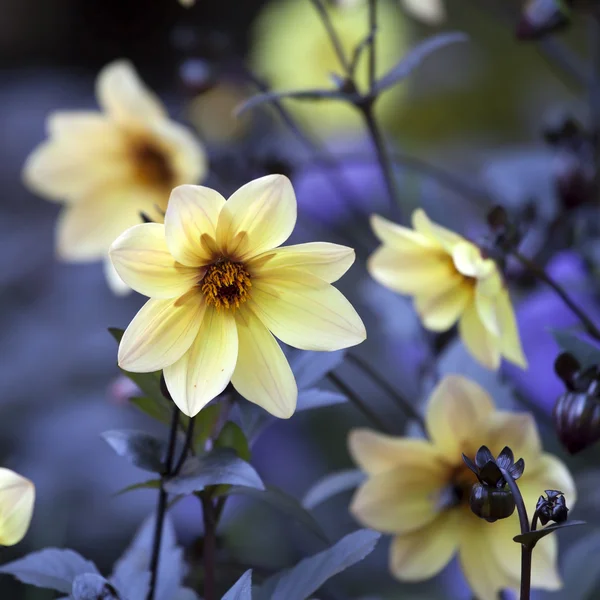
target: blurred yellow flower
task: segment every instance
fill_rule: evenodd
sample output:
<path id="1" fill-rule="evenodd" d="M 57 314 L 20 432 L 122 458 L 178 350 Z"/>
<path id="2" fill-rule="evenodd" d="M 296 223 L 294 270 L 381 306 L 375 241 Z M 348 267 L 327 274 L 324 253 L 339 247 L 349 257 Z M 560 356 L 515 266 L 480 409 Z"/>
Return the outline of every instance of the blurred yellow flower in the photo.
<path id="1" fill-rule="evenodd" d="M 219 193 L 206 187 L 185 185 L 173 190 L 163 224 L 140 224 L 127 231 L 112 244 L 110 256 L 119 275 L 134 289 L 151 298 L 131 322 L 122 339 L 119 350 L 119 366 L 130 371 L 145 372 L 163 369 L 167 386 L 177 406 L 187 415 L 194 416 L 231 382 L 240 394 L 280 418 L 289 418 L 296 408 L 297 388 L 291 369 L 273 334 L 290 346 L 307 350 L 330 351 L 356 345 L 367 337 L 362 321 L 346 298 L 330 284 L 342 276 L 355 260 L 352 248 L 326 243 L 310 243 L 278 248 L 292 233 L 296 220 L 296 199 L 290 181 L 282 175 L 271 175 L 253 181 L 240 188 L 226 201 Z"/>
<path id="2" fill-rule="evenodd" d="M 96 93 L 102 112 L 84 111 L 67 111 L 50 114 L 47 121 L 48 139 L 32 152 L 24 166 L 24 181 L 31 189 L 48 199 L 65 203 L 57 224 L 57 253 L 62 260 L 79 262 L 105 258 L 110 245 L 123 231 L 141 221 L 140 212 L 144 212 L 153 220 L 162 222 L 170 192 L 177 185 L 197 182 L 207 173 L 205 152 L 188 129 L 170 120 L 158 98 L 143 85 L 130 62 L 120 60 L 110 64 L 101 71 L 96 81 Z M 107 259 L 108 282 L 117 293 L 129 290 L 113 271 Z"/>
<path id="3" fill-rule="evenodd" d="M 382 245 L 369 259 L 368 270 L 375 280 L 396 292 L 413 296 L 415 308 L 424 326 L 430 330 L 440 332 L 448 330 L 458 321 L 461 338 L 469 351 L 481 364 L 491 369 L 498 369 L 502 357 L 525 369 L 528 365 L 523 352 L 509 293 L 494 261 L 483 257 L 475 245 L 459 235 L 430 221 L 423 210 L 417 209 L 412 216 L 413 230 L 395 224 L 377 215 L 372 216 L 371 224 Z"/>
<path id="4" fill-rule="evenodd" d="M 445 8 L 442 0 L 401 0 L 401 4 L 410 15 L 428 25 L 437 25 L 441 23 L 445 20 Z"/>
<path id="5" fill-rule="evenodd" d="M 266 6 L 257 19 L 253 32 L 252 65 L 258 74 L 265 77 L 275 91 L 286 91 L 303 89 L 333 89 L 332 74 L 343 74 L 342 68 L 318 14 L 309 1 L 287 0 L 275 0 Z M 360 116 L 354 108 L 338 101 L 305 102 L 288 100 L 287 107 L 318 135 L 359 131 L 364 126 Z M 377 75 L 381 76 L 399 61 L 409 45 L 407 27 L 396 0 L 378 0 Z M 369 33 L 368 7 L 365 1 L 351 8 L 328 4 L 328 10 L 347 56 L 351 58 L 354 49 Z M 377 105 L 378 117 L 384 120 L 389 120 L 400 111 L 405 88 L 402 84 L 384 93 Z M 368 82 L 368 60 L 366 51 L 359 62 L 356 77 L 359 87 L 365 92 Z"/>
<path id="6" fill-rule="evenodd" d="M 432 392 L 427 410 L 426 423 L 430 440 L 392 437 L 361 428 L 350 433 L 349 446 L 353 458 L 368 475 L 368 479 L 355 494 L 350 509 L 361 523 L 394 536 L 390 552 L 389 565 L 393 576 L 406 581 L 419 581 L 435 576 L 458 552 L 463 572 L 478 600 L 497 600 L 500 589 L 520 587 L 520 545 L 512 540 L 520 531 L 517 513 L 508 518 L 489 523 L 471 512 L 469 504 L 470 491 L 477 478 L 463 463 L 461 453 L 473 458 L 480 445 L 487 445 L 495 456 L 507 445 L 512 449 L 516 458 L 524 458 L 525 471 L 518 484 L 531 515 L 539 497 L 547 488 L 564 491 L 569 508 L 575 501 L 574 482 L 565 465 L 556 458 L 543 452 L 534 419 L 530 414 L 496 410 L 493 401 L 479 385 L 462 376 L 451 375 L 444 378 Z M 561 583 L 556 567 L 557 541 L 552 533 L 539 542 L 533 554 L 532 586 L 547 589 L 558 589 Z"/>
<path id="7" fill-rule="evenodd" d="M 31 481 L 6 468 L 0 468 L 0 545 L 5 546 L 15 545 L 22 540 L 28 529 L 32 516 L 35 498 L 35 487 Z"/>

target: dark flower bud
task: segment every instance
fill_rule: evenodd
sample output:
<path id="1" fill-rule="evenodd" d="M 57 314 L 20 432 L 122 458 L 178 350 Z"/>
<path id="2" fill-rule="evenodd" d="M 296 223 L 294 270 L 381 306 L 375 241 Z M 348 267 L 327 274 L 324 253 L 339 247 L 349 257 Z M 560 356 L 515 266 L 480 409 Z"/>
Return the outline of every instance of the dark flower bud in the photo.
<path id="1" fill-rule="evenodd" d="M 554 369 L 556 374 L 564 383 L 569 390 L 575 390 L 575 379 L 579 370 L 580 370 L 581 366 L 579 362 L 573 355 L 567 352 L 563 352 L 557 357 L 554 364 Z"/>
<path id="2" fill-rule="evenodd" d="M 564 0 L 529 0 L 526 4 L 516 31 L 517 38 L 521 40 L 535 40 L 565 28 L 570 24 L 571 20 L 570 15 L 571 11 Z"/>
<path id="3" fill-rule="evenodd" d="M 518 247 L 522 239 L 525 230 L 524 225 L 525 221 L 524 216 L 520 210 L 519 214 L 509 214 L 503 206 L 494 206 L 489 212 L 487 216 L 487 221 L 491 231 L 485 237 L 479 244 L 484 254 L 498 261 L 503 261 L 507 254 Z"/>
<path id="4" fill-rule="evenodd" d="M 545 490 L 546 497 L 540 496 L 536 506 L 536 515 L 544 527 L 548 522 L 553 521 L 557 523 L 567 522 L 569 509 L 566 505 L 566 501 L 563 493 L 557 490 Z"/>
<path id="5" fill-rule="evenodd" d="M 556 432 L 560 440 L 569 453 L 574 454 L 583 450 L 596 442 L 600 439 L 600 400 L 596 394 L 585 391 L 566 391 L 557 401 L 553 410 L 553 418 Z"/>
<path id="6" fill-rule="evenodd" d="M 496 520 L 506 518 L 512 515 L 515 509 L 515 502 L 511 491 L 507 488 L 500 489 L 480 483 L 475 483 L 472 488 L 470 498 L 470 506 L 472 511 L 478 516 L 489 522 L 495 522 Z"/>

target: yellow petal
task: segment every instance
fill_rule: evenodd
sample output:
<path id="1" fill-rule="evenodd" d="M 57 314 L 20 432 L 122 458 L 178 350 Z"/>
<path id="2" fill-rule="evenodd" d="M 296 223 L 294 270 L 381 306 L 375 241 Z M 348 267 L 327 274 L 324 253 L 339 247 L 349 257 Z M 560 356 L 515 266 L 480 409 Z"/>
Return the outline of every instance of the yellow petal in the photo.
<path id="1" fill-rule="evenodd" d="M 246 265 L 255 278 L 268 278 L 272 272 L 274 277 L 293 277 L 296 272 L 307 273 L 330 283 L 337 281 L 350 267 L 355 259 L 355 254 L 352 248 L 336 244 L 324 242 L 314 242 L 282 247 L 267 251 L 251 259 Z"/>
<path id="2" fill-rule="evenodd" d="M 508 290 L 503 288 L 498 297 L 497 306 L 499 320 L 500 334 L 500 351 L 505 358 L 524 369 L 527 369 L 528 365 L 527 360 L 522 348 L 516 320 Z"/>
<path id="3" fill-rule="evenodd" d="M 526 471 L 532 471 L 537 468 L 537 464 L 541 457 L 542 448 L 536 423 L 532 415 L 528 413 L 518 413 L 506 411 L 497 411 L 488 416 L 482 427 L 486 432 L 485 436 L 487 440 L 486 444 L 496 456 L 505 446 L 509 446 L 513 451 L 516 459 L 523 457 L 526 467 Z"/>
<path id="4" fill-rule="evenodd" d="M 180 263 L 190 266 L 207 265 L 214 257 L 210 249 L 215 247 L 216 231 L 219 215 L 225 203 L 225 199 L 217 192 L 207 187 L 190 185 L 182 185 L 175 188 L 171 194 L 165 217 L 165 231 L 167 244 L 171 253 Z"/>
<path id="5" fill-rule="evenodd" d="M 412 16 L 428 25 L 438 25 L 444 21 L 446 16 L 444 4 L 442 0 L 401 0 L 405 8 Z"/>
<path id="6" fill-rule="evenodd" d="M 261 280 L 254 282 L 251 292 L 251 308 L 278 339 L 294 347 L 306 350 L 331 351 L 349 347 L 359 344 L 366 338 L 366 331 L 360 318 L 350 303 L 337 289 L 317 278 L 299 273 L 294 280 L 285 279 Z"/>
<path id="7" fill-rule="evenodd" d="M 481 430 L 495 409 L 494 404 L 488 393 L 475 382 L 459 375 L 447 375 L 440 382 L 433 391 L 429 400 L 426 417 L 427 429 L 430 437 L 438 449 L 451 464 L 462 464 L 462 452 L 466 451 L 465 442 L 471 440 L 476 433 Z"/>
<path id="8" fill-rule="evenodd" d="M 179 298 L 163 299 L 151 299 L 143 306 L 128 326 L 119 345 L 118 363 L 121 368 L 134 372 L 152 372 L 166 367 L 177 361 L 187 352 L 197 335 L 201 325 L 206 306 L 202 294 L 198 291 L 194 290 Z"/>
<path id="9" fill-rule="evenodd" d="M 126 60 L 117 60 L 104 67 L 99 74 L 96 83 L 96 94 L 100 105 L 111 117 L 122 123 L 134 122 L 151 122 L 165 118 L 166 114 L 161 102 L 143 83 L 140 79 L 132 64 Z"/>
<path id="10" fill-rule="evenodd" d="M 415 531 L 397 536 L 392 541 L 390 549 L 390 571 L 397 578 L 404 581 L 421 581 L 432 577 L 441 571 L 457 551 L 460 531 L 460 512 L 456 510 L 449 510 L 443 512 L 431 523 Z"/>
<path id="11" fill-rule="evenodd" d="M 565 496 L 567 506 L 572 509 L 575 504 L 577 499 L 575 483 L 572 476 L 567 467 L 561 460 L 547 453 L 543 453 L 539 458 L 535 464 L 528 468 L 527 463 L 524 475 L 518 482 L 522 495 L 527 506 L 535 506 L 536 503 L 543 490 L 551 489 L 562 491 Z"/>
<path id="12" fill-rule="evenodd" d="M 466 307 L 459 322 L 459 332 L 462 340 L 470 354 L 480 363 L 487 368 L 494 370 L 498 369 L 500 362 L 500 352 L 498 346 L 498 341 L 484 326 L 479 316 L 475 303 L 473 303 Z"/>
<path id="13" fill-rule="evenodd" d="M 197 336 L 187 353 L 178 361 L 164 369 L 164 376 L 169 391 L 175 403 L 184 414 L 191 417 L 196 415 L 205 405 L 222 392 L 231 380 L 238 354 L 238 338 L 234 316 L 231 311 L 224 310 L 219 312 L 212 307 L 208 307 Z"/>
<path id="14" fill-rule="evenodd" d="M 370 256 L 367 265 L 368 271 L 377 282 L 397 292 L 404 294 L 434 294 L 441 293 L 454 286 L 463 279 L 461 275 L 457 273 L 448 255 L 443 250 L 418 247 L 416 251 L 410 253 L 402 252 L 391 246 L 382 246 Z"/>
<path id="15" fill-rule="evenodd" d="M 416 468 L 431 473 L 431 476 L 443 478 L 444 474 L 443 462 L 435 446 L 426 440 L 411 439 L 386 435 L 367 429 L 357 429 L 350 432 L 348 439 L 349 451 L 354 461 L 368 474 L 375 475 L 400 467 Z"/>
<path id="16" fill-rule="evenodd" d="M 471 519 L 464 519 L 461 530 L 459 555 L 463 572 L 475 596 L 480 600 L 497 600 L 499 591 L 503 589 L 518 589 L 520 584 L 520 577 L 516 579 L 506 572 L 491 552 L 490 545 L 490 536 L 494 535 L 495 527 L 498 522 L 491 524 L 470 514 Z M 519 547 L 511 538 L 511 542 L 519 555 Z"/>
<path id="17" fill-rule="evenodd" d="M 155 298 L 174 298 L 182 295 L 195 286 L 201 278 L 202 272 L 196 268 L 186 267 L 176 262 L 169 250 L 165 237 L 165 226 L 157 223 L 145 223 L 133 227 L 124 232 L 112 245 L 109 254 L 114 266 L 122 280 L 135 290 L 144 295 Z"/>
<path id="18" fill-rule="evenodd" d="M 108 286 L 113 293 L 118 296 L 124 296 L 129 294 L 132 290 L 119 276 L 108 255 L 103 262 L 105 276 L 107 281 Z"/>
<path id="19" fill-rule="evenodd" d="M 421 252 L 425 249 L 440 249 L 441 247 L 435 240 L 418 232 L 397 224 L 382 217 L 375 214 L 371 216 L 370 222 L 375 234 L 381 242 L 396 250 L 401 253 L 412 254 Z"/>
<path id="20" fill-rule="evenodd" d="M 422 209 L 418 209 L 413 212 L 412 219 L 412 223 L 415 230 L 432 241 L 436 242 L 444 248 L 447 252 L 452 253 L 454 246 L 465 241 L 465 238 L 446 228 L 432 222 Z"/>
<path id="21" fill-rule="evenodd" d="M 136 194 L 136 190 L 126 187 L 97 190 L 83 201 L 64 207 L 60 214 L 56 225 L 57 245 L 57 252 L 59 259 L 67 261 L 86 261 L 98 259 L 105 256 L 114 240 L 127 229 L 141 222 L 140 211 L 151 208 L 153 197 L 143 194 L 132 199 L 131 203 L 123 200 L 129 200 L 131 193 Z"/>
<path id="22" fill-rule="evenodd" d="M 496 266 L 493 260 L 483 258 L 481 254 L 481 250 L 473 244 L 465 240 L 456 244 L 452 249 L 452 259 L 457 270 L 465 276 L 476 278 L 481 278 L 489 276 L 496 271 Z"/>
<path id="23" fill-rule="evenodd" d="M 495 337 L 499 337 L 501 333 L 500 321 L 498 311 L 498 295 L 490 295 L 486 293 L 484 286 L 480 285 L 481 281 L 478 281 L 475 287 L 475 304 L 480 321 L 490 334 Z"/>
<path id="24" fill-rule="evenodd" d="M 220 214 L 217 233 L 218 243 L 223 253 L 237 260 L 244 260 L 280 245 L 288 239 L 295 226 L 297 214 L 297 208 L 294 190 L 288 178 L 282 175 L 270 175 L 252 181 L 238 189 L 227 201 Z"/>
<path id="25" fill-rule="evenodd" d="M 488 529 L 486 527 L 486 535 L 490 550 L 495 560 L 510 577 L 519 582 L 521 573 L 521 550 L 520 545 L 514 542 L 513 537 L 521 533 L 517 513 L 508 518 L 497 521 Z M 557 568 L 558 546 L 555 535 L 551 534 L 538 542 L 533 553 L 532 568 L 532 587 L 554 590 L 561 588 L 561 583 Z"/>
<path id="26" fill-rule="evenodd" d="M 473 297 L 473 289 L 469 282 L 459 280 L 453 287 L 439 294 L 432 296 L 428 294 L 424 295 L 418 295 L 415 299 L 415 308 L 424 326 L 428 329 L 434 331 L 446 331 L 454 325 L 471 301 Z"/>
<path id="27" fill-rule="evenodd" d="M 31 481 L 6 468 L 0 468 L 0 546 L 13 546 L 22 540 L 26 533 L 30 523 L 33 511 L 35 499 L 35 487 Z"/>
<path id="28" fill-rule="evenodd" d="M 444 483 L 429 471 L 423 471 L 418 467 L 403 464 L 403 466 L 371 477 L 360 487 L 353 497 L 350 508 L 351 512 L 360 523 L 384 533 L 402 533 L 414 531 L 432 522 L 438 516 L 440 493 Z"/>
<path id="29" fill-rule="evenodd" d="M 274 337 L 262 323 L 250 310 L 243 309 L 235 312 L 239 344 L 238 360 L 232 378 L 232 383 L 237 391 L 246 399 L 260 406 L 278 418 L 290 418 L 295 411 L 298 392 L 294 376 L 286 358 Z"/>

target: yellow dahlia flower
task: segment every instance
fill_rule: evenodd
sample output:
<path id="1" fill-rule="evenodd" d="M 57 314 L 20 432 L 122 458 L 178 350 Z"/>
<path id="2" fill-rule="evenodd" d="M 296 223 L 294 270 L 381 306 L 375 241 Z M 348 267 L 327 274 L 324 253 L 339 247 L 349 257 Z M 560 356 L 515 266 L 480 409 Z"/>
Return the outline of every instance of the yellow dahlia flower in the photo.
<path id="1" fill-rule="evenodd" d="M 110 256 L 119 275 L 133 289 L 151 298 L 139 312 L 124 333 L 119 350 L 119 365 L 128 371 L 145 372 L 163 369 L 167 386 L 177 406 L 187 415 L 193 416 L 222 391 L 230 381 L 240 394 L 280 418 L 289 418 L 295 410 L 297 389 L 291 369 L 273 334 L 285 343 L 300 349 L 330 351 L 356 345 L 366 338 L 364 324 L 346 298 L 330 284 L 340 278 L 354 262 L 354 250 L 331 243 L 310 243 L 278 248 L 290 235 L 296 223 L 296 199 L 290 181 L 282 175 L 271 175 L 253 181 L 240 188 L 226 201 L 219 193 L 206 187 L 185 185 L 173 190 L 167 209 L 164 225 L 152 223 L 138 225 L 125 232 L 112 245 Z"/>
<path id="2" fill-rule="evenodd" d="M 22 540 L 28 529 L 32 516 L 35 497 L 35 488 L 31 481 L 6 468 L 0 468 L 0 545 L 5 546 L 15 545 Z"/>
<path id="3" fill-rule="evenodd" d="M 557 489 L 565 493 L 567 504 L 571 507 L 575 500 L 574 482 L 565 465 L 556 458 L 543 452 L 534 419 L 530 414 L 495 410 L 493 400 L 479 385 L 462 376 L 451 375 L 444 378 L 433 391 L 427 408 L 426 423 L 430 440 L 392 437 L 361 428 L 350 433 L 349 445 L 352 456 L 369 477 L 352 498 L 351 511 L 361 523 L 394 536 L 390 550 L 389 565 L 391 573 L 400 580 L 418 581 L 433 577 L 458 553 L 462 569 L 478 600 L 496 600 L 501 589 L 519 588 L 521 546 L 512 540 L 520 531 L 517 513 L 505 519 L 489 523 L 472 513 L 469 504 L 470 491 L 477 478 L 463 463 L 461 453 L 473 457 L 480 446 L 487 445 L 495 456 L 507 445 L 513 450 L 515 457 L 525 459 L 525 471 L 518 484 L 531 517 L 540 495 L 547 489 Z M 532 586 L 547 589 L 558 589 L 561 583 L 556 567 L 557 541 L 553 533 L 539 541 L 533 553 Z"/>
<path id="4" fill-rule="evenodd" d="M 332 74 L 343 74 L 342 68 L 318 13 L 309 1 L 289 0 L 274 0 L 265 6 L 254 26 L 251 62 L 258 75 L 265 76 L 275 91 L 285 91 L 307 89 L 333 89 Z M 289 101 L 286 106 L 318 135 L 359 131 L 364 127 L 361 117 L 353 107 L 338 101 L 305 102 Z M 378 0 L 377 75 L 381 76 L 399 61 L 409 44 L 406 24 L 395 0 Z M 328 4 L 327 8 L 346 54 L 351 59 L 354 48 L 369 34 L 368 6 L 366 1 L 350 9 L 341 5 Z M 382 96 L 377 105 L 378 117 L 388 121 L 396 115 L 405 92 L 405 86 L 396 86 Z M 359 88 L 366 91 L 368 82 L 368 59 L 366 51 L 359 62 L 356 77 Z"/>
<path id="5" fill-rule="evenodd" d="M 188 129 L 170 120 L 158 98 L 145 87 L 129 62 L 121 60 L 111 63 L 100 72 L 96 84 L 96 93 L 102 112 L 86 111 L 67 111 L 50 114 L 47 121 L 48 139 L 33 151 L 24 166 L 24 181 L 31 189 L 48 199 L 65 203 L 57 224 L 57 254 L 65 261 L 88 261 L 106 257 L 109 246 L 123 231 L 141 221 L 140 212 L 144 212 L 153 220 L 162 221 L 171 189 L 177 185 L 196 182 L 206 174 L 206 154 Z M 107 261 L 108 284 L 118 293 L 128 290 Z"/>
<path id="6" fill-rule="evenodd" d="M 372 228 L 382 244 L 368 261 L 368 270 L 375 280 L 396 292 L 413 296 L 415 308 L 425 328 L 438 332 L 447 331 L 458 321 L 461 338 L 472 356 L 487 368 L 498 369 L 502 357 L 524 368 L 528 367 L 522 348 L 509 293 L 493 260 L 484 258 L 476 246 L 461 236 L 430 221 L 423 210 L 417 209 L 412 216 L 413 230 L 395 224 L 377 215 L 371 218 Z"/>

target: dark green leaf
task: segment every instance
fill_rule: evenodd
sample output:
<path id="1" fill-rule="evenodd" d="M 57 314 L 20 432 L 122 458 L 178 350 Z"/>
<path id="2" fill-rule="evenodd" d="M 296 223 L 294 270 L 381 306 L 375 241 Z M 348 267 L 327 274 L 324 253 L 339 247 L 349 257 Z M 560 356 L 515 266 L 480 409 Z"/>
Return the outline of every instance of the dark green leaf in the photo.
<path id="1" fill-rule="evenodd" d="M 551 332 L 560 349 L 573 355 L 583 368 L 600 364 L 600 349 L 571 331 L 567 330 L 560 330 L 550 329 Z"/>
<path id="2" fill-rule="evenodd" d="M 192 457 L 186 460 L 178 475 L 166 481 L 165 488 L 169 493 L 178 494 L 189 494 L 201 491 L 208 486 L 227 484 L 246 487 L 260 490 L 264 490 L 264 485 L 259 475 L 251 465 L 237 456 L 234 450 L 227 448 L 217 448 L 204 455 Z"/>
<path id="3" fill-rule="evenodd" d="M 220 416 L 222 405 L 220 402 L 214 402 L 203 408 L 197 416 L 195 426 L 196 434 L 194 438 L 194 446 L 198 452 L 204 452 L 205 448 L 205 443 L 212 434 Z"/>
<path id="4" fill-rule="evenodd" d="M 85 574 L 100 574 L 93 562 L 85 560 L 82 556 L 72 550 L 53 548 L 47 548 L 40 551 L 32 553 L 20 559 L 1 566 L 0 573 L 12 575 L 20 581 L 24 583 L 65 593 L 71 593 L 74 580 L 77 576 Z"/>
<path id="5" fill-rule="evenodd" d="M 365 481 L 366 477 L 362 471 L 355 469 L 351 469 L 328 474 L 313 485 L 306 494 L 302 502 L 303 506 L 308 509 L 313 509 L 330 498 L 340 493 L 353 489 Z"/>
<path id="6" fill-rule="evenodd" d="M 345 99 L 347 95 L 337 90 L 304 90 L 304 91 L 270 92 L 256 95 L 237 106 L 234 110 L 234 114 L 238 117 L 247 111 L 255 108 L 265 103 L 273 102 L 277 102 L 281 100 L 289 99 L 315 101 L 326 100 L 336 100 Z"/>
<path id="7" fill-rule="evenodd" d="M 163 469 L 163 465 L 162 461 L 166 451 L 167 445 L 165 441 L 157 438 L 143 431 L 133 430 L 113 430 L 102 433 L 102 436 L 118 455 L 123 457 L 139 468 L 156 473 L 161 473 Z"/>
<path id="8" fill-rule="evenodd" d="M 149 397 L 132 397 L 130 400 L 131 404 L 150 417 L 154 419 L 167 424 L 170 422 L 171 416 L 166 402 L 158 402 L 154 399 Z"/>
<path id="9" fill-rule="evenodd" d="M 239 426 L 232 422 L 227 422 L 224 426 L 215 442 L 215 447 L 220 448 L 232 448 L 240 458 L 248 462 L 250 461 L 251 455 L 247 439 Z"/>
<path id="10" fill-rule="evenodd" d="M 459 32 L 451 32 L 449 33 L 444 33 L 431 37 L 420 43 L 407 53 L 402 58 L 393 68 L 376 83 L 375 90 L 378 93 L 396 84 L 405 78 L 428 57 L 436 51 L 458 42 L 465 42 L 469 39 L 466 34 Z"/>
<path id="11" fill-rule="evenodd" d="M 73 583 L 71 594 L 73 600 L 120 600 L 120 597 L 114 587 L 108 581 L 98 574 L 89 573 L 77 576 Z"/>
<path id="12" fill-rule="evenodd" d="M 549 534 L 561 529 L 572 526 L 584 525 L 587 522 L 576 520 L 570 520 L 563 523 L 550 525 L 541 529 L 518 535 L 513 538 L 513 540 L 526 546 L 533 546 L 542 538 Z"/>
<path id="13" fill-rule="evenodd" d="M 143 482 L 133 484 L 122 489 L 115 493 L 114 496 L 118 496 L 133 491 L 141 489 L 158 489 L 160 486 L 160 479 L 153 479 Z"/>
<path id="14" fill-rule="evenodd" d="M 263 490 L 247 487 L 235 486 L 223 491 L 221 495 L 244 495 L 265 502 L 284 515 L 293 519 L 304 526 L 311 531 L 324 542 L 329 544 L 329 539 L 318 523 L 309 511 L 305 509 L 298 500 L 279 489 L 273 486 L 268 486 Z"/>
<path id="15" fill-rule="evenodd" d="M 247 570 L 233 586 L 223 597 L 222 600 L 252 600 L 252 570 Z"/>

